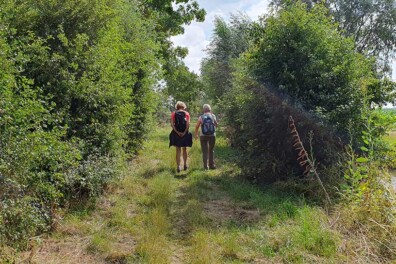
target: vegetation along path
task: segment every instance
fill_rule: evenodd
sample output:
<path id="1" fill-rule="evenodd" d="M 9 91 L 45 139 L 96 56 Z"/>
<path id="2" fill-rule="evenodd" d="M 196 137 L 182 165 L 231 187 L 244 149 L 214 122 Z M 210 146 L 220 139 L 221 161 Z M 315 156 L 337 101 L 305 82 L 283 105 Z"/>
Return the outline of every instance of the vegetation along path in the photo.
<path id="1" fill-rule="evenodd" d="M 219 134 L 216 149 L 218 169 L 207 171 L 201 170 L 201 159 L 200 146 L 195 142 L 189 153 L 190 170 L 175 174 L 174 148 L 168 148 L 168 138 L 169 128 L 161 128 L 156 131 L 139 156 L 131 165 L 128 174 L 119 182 L 113 184 L 91 209 L 80 209 L 61 218 L 53 233 L 48 238 L 38 238 L 32 242 L 31 250 L 20 255 L 18 259 L 35 263 L 290 263 L 333 263 L 352 259 L 344 257 L 347 246 L 339 233 L 333 230 L 335 224 L 320 208 L 309 205 L 301 198 L 284 194 L 273 189 L 260 189 L 239 179 L 240 171 L 232 162 L 238 157 L 227 145 L 226 139 Z"/>

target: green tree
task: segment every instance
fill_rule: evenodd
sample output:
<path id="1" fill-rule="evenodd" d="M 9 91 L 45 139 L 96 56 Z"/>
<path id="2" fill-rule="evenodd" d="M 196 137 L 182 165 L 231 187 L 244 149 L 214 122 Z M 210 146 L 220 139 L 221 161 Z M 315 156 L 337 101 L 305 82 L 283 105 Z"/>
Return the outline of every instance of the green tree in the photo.
<path id="1" fill-rule="evenodd" d="M 338 28 L 343 35 L 352 38 L 356 45 L 356 50 L 361 53 L 370 56 L 374 56 L 378 59 L 379 69 L 389 72 L 391 71 L 389 63 L 394 56 L 394 52 L 396 48 L 396 33 L 394 29 L 396 26 L 396 6 L 394 0 L 327 0 L 323 1 L 313 0 L 304 0 L 308 8 L 312 8 L 316 4 L 324 3 L 329 9 L 334 21 L 338 23 Z M 283 8 L 294 4 L 297 0 L 273 0 L 271 5 Z"/>
<path id="2" fill-rule="evenodd" d="M 363 114 L 366 107 L 366 100 L 374 100 L 370 93 L 369 87 L 378 81 L 373 70 L 373 62 L 356 52 L 353 40 L 342 36 L 328 16 L 328 10 L 319 4 L 310 9 L 304 4 L 299 2 L 294 5 L 285 8 L 260 22 L 252 25 L 252 46 L 236 60 L 232 88 L 223 101 L 226 111 L 226 121 L 229 127 L 227 131 L 232 142 L 241 152 L 240 165 L 246 173 L 247 177 L 257 182 L 264 182 L 288 179 L 303 173 L 300 162 L 293 147 L 294 142 L 288 126 L 290 114 L 294 118 L 300 137 L 306 148 L 312 146 L 311 153 L 317 162 L 321 163 L 321 168 L 332 168 L 341 151 L 339 139 L 347 139 L 349 127 L 353 124 L 352 132 L 355 140 L 360 141 L 364 122 Z M 310 139 L 311 130 L 314 136 Z M 334 139 L 336 134 L 338 141 Z M 331 175 L 336 177 L 341 175 Z"/>
<path id="3" fill-rule="evenodd" d="M 182 32 L 182 26 L 194 19 L 203 19 L 204 11 L 193 1 L 96 0 L 37 0 L 15 1 L 8 0 L 0 2 L 0 85 L 1 98 L 0 104 L 0 170 L 0 247 L 4 244 L 19 248 L 27 245 L 26 239 L 50 228 L 55 209 L 65 204 L 68 199 L 78 199 L 82 197 L 93 197 L 101 193 L 105 184 L 119 175 L 129 154 L 135 154 L 142 144 L 150 127 L 153 112 L 159 98 L 152 87 L 163 77 L 161 70 L 162 65 L 171 65 L 175 50 L 170 43 L 169 37 Z M 194 80 L 187 85 L 196 85 L 197 76 L 187 72 L 184 65 L 175 64 L 173 82 Z"/>
<path id="4" fill-rule="evenodd" d="M 165 92 L 166 95 L 172 97 L 176 101 L 183 101 L 190 105 L 197 100 L 199 95 L 202 90 L 202 84 L 197 74 L 190 72 L 188 68 L 181 60 L 172 65 L 168 67 L 164 80 L 166 81 Z"/>
<path id="5" fill-rule="evenodd" d="M 204 20 L 206 13 L 204 9 L 199 8 L 197 1 L 189 0 L 163 0 L 159 1 L 155 0 L 142 0 L 143 9 L 144 14 L 148 17 L 154 17 L 158 20 L 157 27 L 158 32 L 165 34 L 165 38 L 173 35 L 177 35 L 183 33 L 184 31 L 183 25 L 188 24 L 192 21 L 195 20 L 202 22 Z"/>
<path id="6" fill-rule="evenodd" d="M 336 27 L 327 15 L 327 9 L 320 5 L 315 6 L 308 12 L 306 8 L 306 4 L 298 3 L 280 11 L 278 15 L 267 18 L 262 29 L 262 33 L 257 35 L 257 47 L 253 49 L 250 55 L 252 60 L 251 67 L 258 80 L 271 83 L 297 100 L 308 110 L 317 112 L 324 116 L 327 120 L 336 125 L 341 129 L 346 129 L 348 123 L 357 120 L 363 105 L 364 94 L 370 92 L 364 91 L 361 84 L 362 80 L 375 77 L 372 68 L 372 64 L 362 55 L 354 51 L 354 44 L 352 40 L 341 36 Z"/>
<path id="7" fill-rule="evenodd" d="M 232 84 L 233 60 L 237 59 L 249 46 L 249 32 L 251 21 L 245 14 L 241 13 L 231 15 L 230 23 L 225 22 L 223 18 L 217 17 L 214 22 L 215 26 L 214 32 L 212 40 L 207 49 L 208 56 L 204 58 L 201 64 L 201 71 L 205 92 L 209 98 L 216 99 L 221 99 L 226 92 L 229 91 Z"/>

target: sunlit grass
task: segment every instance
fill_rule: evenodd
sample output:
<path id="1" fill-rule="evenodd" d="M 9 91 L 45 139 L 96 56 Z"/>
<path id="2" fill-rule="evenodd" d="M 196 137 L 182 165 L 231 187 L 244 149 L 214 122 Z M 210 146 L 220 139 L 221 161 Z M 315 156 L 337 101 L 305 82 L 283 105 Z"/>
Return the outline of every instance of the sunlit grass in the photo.
<path id="1" fill-rule="evenodd" d="M 208 231 L 204 230 L 199 230 L 191 237 L 190 242 L 191 246 L 188 252 L 188 263 L 195 264 L 209 264 L 222 263 L 220 260 L 219 247 L 215 243 L 212 235 Z"/>
<path id="2" fill-rule="evenodd" d="M 329 230 L 322 223 L 326 221 L 325 216 L 320 210 L 306 206 L 304 200 L 289 194 L 285 194 L 269 189 L 261 189 L 247 182 L 243 182 L 232 175 L 239 172 L 232 162 L 236 154 L 227 146 L 227 142 L 223 137 L 218 137 L 215 150 L 218 169 L 213 171 L 202 171 L 202 162 L 199 142 L 194 141 L 193 147 L 189 149 L 189 171 L 176 174 L 174 170 L 176 166 L 174 148 L 169 149 L 164 143 L 160 143 L 165 137 L 160 135 L 170 132 L 165 128 L 159 133 L 153 135 L 151 146 L 160 146 L 168 149 L 159 151 L 167 154 L 160 156 L 150 147 L 145 149 L 146 159 L 159 159 L 158 164 L 165 167 L 165 172 L 156 173 L 153 178 L 147 179 L 148 197 L 144 206 L 153 207 L 154 212 L 159 208 L 167 208 L 161 217 L 156 216 L 157 222 L 145 227 L 145 231 L 138 246 L 138 255 L 142 257 L 147 261 L 153 255 L 152 261 L 168 251 L 172 243 L 181 244 L 176 239 L 181 239 L 187 248 L 184 258 L 186 263 L 244 263 L 256 260 L 282 262 L 302 262 L 308 260 L 335 257 L 339 240 L 338 236 Z M 218 208 L 226 214 L 236 214 L 231 216 L 223 215 L 223 220 L 215 218 L 216 212 L 210 212 L 209 201 L 222 201 L 230 209 Z M 164 249 L 162 253 L 149 246 L 153 243 L 160 243 Z M 243 218 L 239 213 L 246 213 L 243 208 L 247 208 L 246 214 L 253 212 L 254 219 Z M 146 217 L 153 218 L 149 210 Z M 167 221 L 174 222 L 171 226 L 166 225 Z M 175 232 L 183 232 L 175 237 Z"/>
<path id="3" fill-rule="evenodd" d="M 137 159 L 132 162 L 128 176 L 118 182 L 106 196 L 103 202 L 99 202 L 97 210 L 77 213 L 67 218 L 65 230 L 59 237 L 75 234 L 90 237 L 87 250 L 90 254 L 99 255 L 108 261 L 122 261 L 130 263 L 303 263 L 337 263 L 339 255 L 337 251 L 340 243 L 340 235 L 331 229 L 328 224 L 327 215 L 320 209 L 307 205 L 303 199 L 292 194 L 279 192 L 274 187 L 260 188 L 238 178 L 240 171 L 233 161 L 238 157 L 219 133 L 215 152 L 218 169 L 206 171 L 202 169 L 201 152 L 199 142 L 194 141 L 193 147 L 189 149 L 189 169 L 176 174 L 175 148 L 168 145 L 169 128 L 160 128 L 155 131 Z M 125 238 L 131 244 L 122 248 Z"/>
<path id="4" fill-rule="evenodd" d="M 394 146 L 396 146 L 396 131 L 390 131 L 384 138 L 386 141 Z"/>

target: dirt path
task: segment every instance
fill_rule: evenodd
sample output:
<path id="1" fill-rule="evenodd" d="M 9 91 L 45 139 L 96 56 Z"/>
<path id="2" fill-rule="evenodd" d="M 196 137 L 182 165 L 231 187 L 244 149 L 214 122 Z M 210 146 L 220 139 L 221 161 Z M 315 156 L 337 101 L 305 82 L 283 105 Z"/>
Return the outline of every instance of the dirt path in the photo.
<path id="1" fill-rule="evenodd" d="M 52 234 L 32 240 L 32 250 L 20 254 L 16 263 L 160 263 L 337 263 L 339 235 L 328 228 L 326 216 L 319 208 L 307 206 L 304 201 L 289 194 L 281 194 L 268 189 L 261 189 L 239 179 L 239 170 L 233 162 L 237 155 L 228 147 L 224 138 L 218 137 L 216 145 L 217 169 L 208 171 L 201 169 L 201 156 L 198 144 L 194 143 L 189 153 L 190 170 L 179 173 L 175 172 L 174 149 L 167 146 L 168 129 L 160 129 L 146 145 L 139 157 L 131 164 L 124 178 L 110 186 L 96 202 L 94 206 L 83 207 L 61 217 L 56 229 Z"/>
<path id="2" fill-rule="evenodd" d="M 153 141 L 147 143 L 145 150 L 140 157 L 130 165 L 128 174 L 122 181 L 111 186 L 102 197 L 97 200 L 94 209 L 84 208 L 61 217 L 55 231 L 50 236 L 42 236 L 33 240 L 31 250 L 20 254 L 17 262 L 48 263 L 180 263 L 194 262 L 191 258 L 193 246 L 196 231 L 219 227 L 229 223 L 252 222 L 257 221 L 261 215 L 258 209 L 244 208 L 244 205 L 233 202 L 226 192 L 222 191 L 218 179 L 224 176 L 224 170 L 204 171 L 199 168 L 200 157 L 198 147 L 192 149 L 190 153 L 190 170 L 179 174 L 174 173 L 173 149 L 168 149 L 162 139 L 162 131 L 154 137 Z M 208 262 L 216 261 L 209 253 Z M 225 167 L 227 161 L 218 161 Z M 204 260 L 199 263 L 209 263 Z"/>

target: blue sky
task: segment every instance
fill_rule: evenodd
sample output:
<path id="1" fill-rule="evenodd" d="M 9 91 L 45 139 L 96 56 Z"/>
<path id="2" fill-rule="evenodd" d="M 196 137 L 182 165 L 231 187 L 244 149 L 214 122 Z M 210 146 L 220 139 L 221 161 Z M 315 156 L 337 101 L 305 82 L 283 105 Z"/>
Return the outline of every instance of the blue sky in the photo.
<path id="1" fill-rule="evenodd" d="M 227 19 L 231 13 L 235 13 L 238 11 L 244 11 L 252 20 L 256 20 L 262 14 L 266 13 L 269 0 L 198 0 L 199 5 L 206 10 L 207 13 L 205 21 L 200 23 L 194 22 L 185 27 L 185 33 L 181 35 L 172 38 L 172 39 L 176 46 L 181 46 L 189 48 L 189 53 L 185 60 L 186 65 L 194 72 L 199 73 L 200 63 L 201 59 L 205 56 L 204 50 L 210 41 L 213 29 L 213 21 L 216 16 L 220 16 Z"/>
<path id="2" fill-rule="evenodd" d="M 216 16 L 221 16 L 227 20 L 230 14 L 239 11 L 243 11 L 253 20 L 257 20 L 259 16 L 264 15 L 267 11 L 269 0 L 198 0 L 199 5 L 206 10 L 207 14 L 205 21 L 200 23 L 194 22 L 185 27 L 185 33 L 181 35 L 172 38 L 172 39 L 176 46 L 181 46 L 189 48 L 189 54 L 184 60 L 187 66 L 194 72 L 199 73 L 200 63 L 201 59 L 206 56 L 204 51 L 210 41 L 213 29 L 213 21 Z M 393 79 L 396 80 L 396 60 L 393 61 Z"/>

